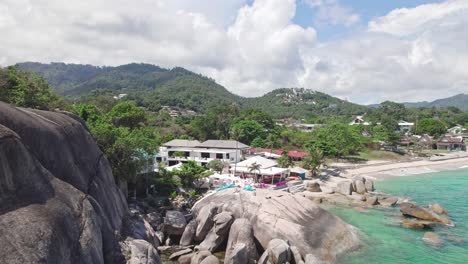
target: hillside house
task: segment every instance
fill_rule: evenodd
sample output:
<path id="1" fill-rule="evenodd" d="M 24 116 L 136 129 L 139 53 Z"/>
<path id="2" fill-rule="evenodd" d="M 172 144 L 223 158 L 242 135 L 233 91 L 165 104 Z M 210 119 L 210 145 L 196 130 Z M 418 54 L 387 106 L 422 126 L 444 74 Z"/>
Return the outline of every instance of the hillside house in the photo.
<path id="1" fill-rule="evenodd" d="M 196 140 L 183 140 L 177 139 L 165 143 L 160 149 L 160 161 L 165 162 L 170 166 L 185 162 L 192 160 L 196 161 L 200 165 L 204 165 L 213 160 L 221 160 L 227 163 L 236 163 L 240 161 L 242 156 L 244 156 L 250 147 L 240 142 L 232 140 L 208 140 L 202 143 Z"/>
<path id="2" fill-rule="evenodd" d="M 370 123 L 365 121 L 363 117 L 364 116 L 357 116 L 348 124 L 351 125 L 360 125 L 369 126 L 370 124 Z"/>
<path id="3" fill-rule="evenodd" d="M 460 125 L 457 125 L 453 127 L 448 129 L 448 133 L 451 134 L 462 134 L 468 132 L 468 128 L 467 130 L 464 126 Z"/>
<path id="4" fill-rule="evenodd" d="M 407 132 L 411 131 L 414 125 L 414 124 L 415 123 L 411 122 L 403 121 L 403 120 L 398 123 L 398 132 Z"/>

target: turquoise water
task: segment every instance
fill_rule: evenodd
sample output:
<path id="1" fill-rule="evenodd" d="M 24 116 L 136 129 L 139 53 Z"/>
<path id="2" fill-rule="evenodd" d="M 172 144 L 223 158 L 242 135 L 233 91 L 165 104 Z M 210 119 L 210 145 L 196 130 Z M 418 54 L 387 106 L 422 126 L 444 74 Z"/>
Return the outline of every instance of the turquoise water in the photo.
<path id="1" fill-rule="evenodd" d="M 432 203 L 438 202 L 449 211 L 450 218 L 455 222 L 456 227 L 452 228 L 443 226 L 436 227 L 433 231 L 439 234 L 444 241 L 444 246 L 440 248 L 434 248 L 425 244 L 422 239 L 425 231 L 409 230 L 399 226 L 400 214 L 398 208 L 383 210 L 366 210 L 362 212 L 352 209 L 347 209 L 332 207 L 326 208 L 335 213 L 349 223 L 357 227 L 362 231 L 363 245 L 361 249 L 344 257 L 341 263 L 350 264 L 377 263 L 382 264 L 417 263 L 431 264 L 435 263 L 468 264 L 468 169 L 455 171 L 450 171 L 406 177 L 394 177 L 376 182 L 376 190 L 402 197 L 408 197 L 422 207 Z M 458 241 L 453 241 L 454 236 Z M 465 242 L 460 242 L 461 238 Z"/>

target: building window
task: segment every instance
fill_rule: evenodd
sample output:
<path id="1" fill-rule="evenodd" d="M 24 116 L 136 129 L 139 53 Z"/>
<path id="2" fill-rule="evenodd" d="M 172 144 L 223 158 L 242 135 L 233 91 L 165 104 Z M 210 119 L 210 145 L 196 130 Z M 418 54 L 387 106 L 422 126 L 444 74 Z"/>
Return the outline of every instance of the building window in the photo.
<path id="1" fill-rule="evenodd" d="M 223 154 L 221 153 L 216 153 L 216 159 L 223 159 Z"/>
<path id="2" fill-rule="evenodd" d="M 230 154 L 228 152 L 226 155 L 226 159 L 229 159 L 230 158 Z"/>
<path id="3" fill-rule="evenodd" d="M 204 158 L 210 158 L 210 153 L 201 153 L 201 157 Z"/>

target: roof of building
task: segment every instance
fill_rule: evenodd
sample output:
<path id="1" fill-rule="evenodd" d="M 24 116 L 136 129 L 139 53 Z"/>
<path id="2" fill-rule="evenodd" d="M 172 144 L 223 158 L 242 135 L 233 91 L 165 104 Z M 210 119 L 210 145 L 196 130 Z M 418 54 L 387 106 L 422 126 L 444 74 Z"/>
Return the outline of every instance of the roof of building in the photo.
<path id="1" fill-rule="evenodd" d="M 208 140 L 200 144 L 196 147 L 211 148 L 231 149 L 242 149 L 249 148 L 249 146 L 237 141 L 233 140 Z"/>
<path id="2" fill-rule="evenodd" d="M 196 147 L 201 144 L 198 140 L 189 140 L 175 139 L 163 144 L 163 146 L 170 147 Z"/>
<path id="3" fill-rule="evenodd" d="M 443 143 L 449 144 L 464 143 L 464 138 L 461 136 L 445 135 L 439 139 L 438 144 L 445 144 Z"/>
<path id="4" fill-rule="evenodd" d="M 255 156 L 248 158 L 249 159 L 243 161 L 236 164 L 237 167 L 246 167 L 246 168 L 250 167 L 253 163 L 259 164 L 261 169 L 264 169 L 273 167 L 277 165 L 277 162 L 274 160 L 269 159 L 259 156 Z"/>
<path id="5" fill-rule="evenodd" d="M 253 148 L 249 150 L 252 153 L 263 153 L 261 152 L 272 153 L 278 155 L 282 155 L 284 151 L 280 150 L 265 149 L 257 148 Z M 294 158 L 303 158 L 306 156 L 308 156 L 308 153 L 304 152 L 296 151 L 288 151 L 288 156 Z"/>

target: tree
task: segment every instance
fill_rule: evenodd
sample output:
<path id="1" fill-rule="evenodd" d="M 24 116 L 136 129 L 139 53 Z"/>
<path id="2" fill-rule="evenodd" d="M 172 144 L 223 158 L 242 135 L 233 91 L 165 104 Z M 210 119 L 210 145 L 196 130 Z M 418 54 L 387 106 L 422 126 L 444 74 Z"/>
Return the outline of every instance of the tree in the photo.
<path id="1" fill-rule="evenodd" d="M 44 79 L 32 73 L 20 70 L 17 67 L 11 66 L 4 69 L 0 68 L 0 100 L 17 106 L 24 107 L 46 110 L 52 110 L 58 107 L 63 107 L 64 105 L 63 101 L 54 93 Z"/>
<path id="2" fill-rule="evenodd" d="M 174 171 L 173 173 L 181 178 L 182 185 L 186 187 L 192 187 L 195 185 L 195 181 L 198 180 L 208 177 L 211 173 L 212 172 L 207 172 L 205 168 L 199 165 L 194 161 L 189 161 L 187 162 L 182 164 L 180 168 Z"/>
<path id="3" fill-rule="evenodd" d="M 318 148 L 323 152 L 325 156 L 337 157 L 356 153 L 358 151 L 361 149 L 361 139 L 362 135 L 352 131 L 348 125 L 341 123 L 332 123 L 325 127 L 317 129 L 313 134 L 313 139 L 308 143 L 306 147 L 310 146 L 314 146 Z"/>
<path id="4" fill-rule="evenodd" d="M 250 173 L 255 173 L 255 181 L 257 181 L 257 173 L 260 174 L 261 172 L 261 166 L 262 168 L 261 164 L 259 164 L 255 162 L 251 164 L 248 168 Z"/>
<path id="5" fill-rule="evenodd" d="M 108 116 L 114 125 L 118 127 L 122 126 L 124 127 L 133 128 L 137 127 L 142 123 L 146 122 L 146 118 L 144 110 L 136 106 L 136 104 L 132 102 L 123 102 L 114 106 L 108 114 Z"/>
<path id="6" fill-rule="evenodd" d="M 266 145 L 265 140 L 261 139 L 263 138 L 257 137 L 250 143 L 250 145 L 251 147 L 256 148 L 264 148 Z"/>
<path id="7" fill-rule="evenodd" d="M 238 135 L 237 136 L 238 140 L 247 144 L 250 145 L 253 140 L 258 137 L 263 138 L 265 137 L 266 133 L 265 129 L 262 125 L 255 121 L 242 121 L 235 123 L 232 127 L 232 134 Z"/>
<path id="8" fill-rule="evenodd" d="M 284 151 L 283 149 L 283 152 L 281 156 L 277 161 L 279 167 L 284 168 L 288 168 L 293 165 L 293 162 L 291 158 L 288 153 L 288 151 Z"/>
<path id="9" fill-rule="evenodd" d="M 185 152 L 181 151 L 174 151 L 171 155 L 171 157 L 185 157 Z"/>
<path id="10" fill-rule="evenodd" d="M 207 168 L 208 168 L 214 171 L 221 173 L 225 166 L 225 162 L 224 164 L 221 160 L 213 160 L 209 162 L 208 161 Z"/>
<path id="11" fill-rule="evenodd" d="M 325 157 L 324 152 L 319 148 L 314 146 L 310 146 L 309 145 L 308 150 L 309 155 L 304 158 L 302 164 L 303 168 L 310 170 L 313 176 L 316 176 L 320 171 L 320 167 L 323 163 L 324 165 Z"/>
<path id="12" fill-rule="evenodd" d="M 415 129 L 416 134 L 428 134 L 432 136 L 438 137 L 446 133 L 447 129 L 446 125 L 441 121 L 437 119 L 430 118 L 427 118 L 420 120 Z"/>

